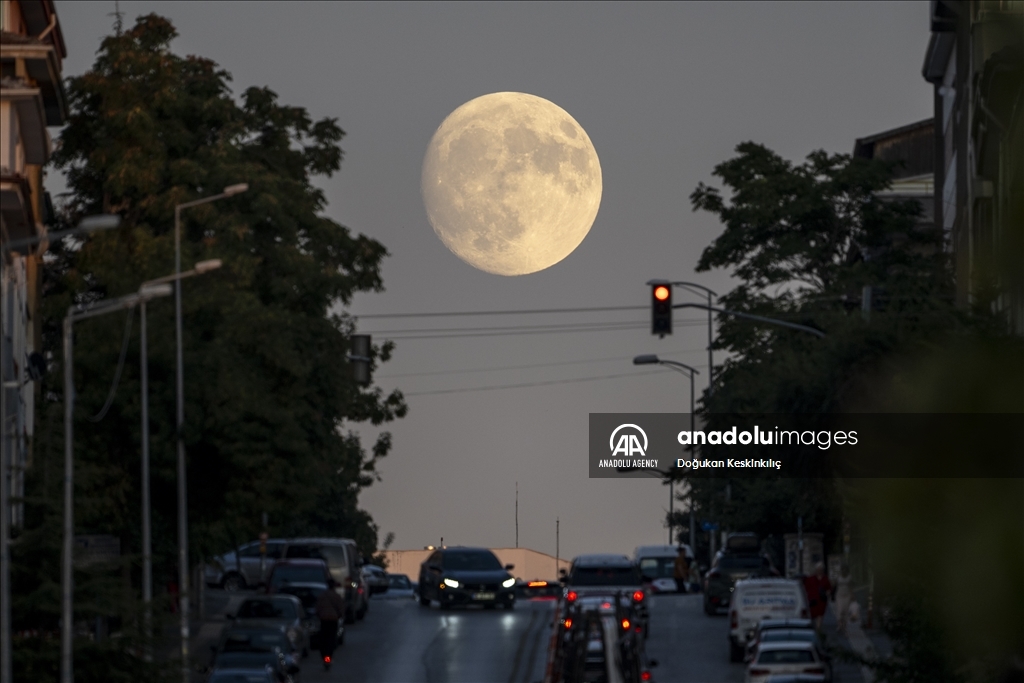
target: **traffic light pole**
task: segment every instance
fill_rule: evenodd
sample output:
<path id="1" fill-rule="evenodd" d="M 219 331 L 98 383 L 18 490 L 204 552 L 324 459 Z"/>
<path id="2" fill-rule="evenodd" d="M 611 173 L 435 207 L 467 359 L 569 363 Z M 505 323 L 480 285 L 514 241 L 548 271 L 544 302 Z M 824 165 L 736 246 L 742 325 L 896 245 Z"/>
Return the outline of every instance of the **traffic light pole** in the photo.
<path id="1" fill-rule="evenodd" d="M 768 324 L 780 326 L 810 333 L 822 338 L 826 336 L 821 330 L 807 326 L 772 318 L 734 311 L 708 305 L 691 303 L 685 303 L 681 304 L 674 304 L 672 308 L 696 308 L 708 310 L 709 313 L 714 312 Z"/>

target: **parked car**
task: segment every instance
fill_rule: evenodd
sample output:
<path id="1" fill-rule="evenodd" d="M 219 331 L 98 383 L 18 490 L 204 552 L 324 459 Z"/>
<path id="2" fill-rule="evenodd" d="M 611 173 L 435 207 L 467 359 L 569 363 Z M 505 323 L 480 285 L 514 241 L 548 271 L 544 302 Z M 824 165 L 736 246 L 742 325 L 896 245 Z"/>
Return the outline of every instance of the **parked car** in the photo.
<path id="1" fill-rule="evenodd" d="M 786 642 L 766 642 L 759 647 L 752 662 L 748 666 L 746 676 L 747 683 L 766 683 L 768 679 L 776 676 L 800 674 L 821 676 L 820 681 L 828 681 L 826 666 L 820 659 L 813 645 L 806 642 Z"/>
<path id="2" fill-rule="evenodd" d="M 244 626 L 248 628 L 283 628 L 293 648 L 299 651 L 304 658 L 309 655 L 309 634 L 306 610 L 297 596 L 284 594 L 267 596 L 254 596 L 243 601 L 235 614 L 226 614 L 228 622 L 224 629 L 229 629 L 235 626 Z"/>
<path id="3" fill-rule="evenodd" d="M 749 578 L 778 576 L 778 572 L 773 568 L 769 559 L 759 554 L 720 552 L 716 556 L 713 566 L 706 574 L 704 580 L 704 613 L 711 615 L 728 606 L 733 589 L 737 581 Z"/>
<path id="4" fill-rule="evenodd" d="M 364 617 L 369 605 L 369 590 L 359 568 L 364 564 L 354 540 L 343 538 L 293 538 L 289 539 L 273 538 L 265 543 L 265 555 L 261 554 L 261 544 L 257 540 L 240 546 L 237 552 L 231 551 L 214 558 L 204 569 L 205 580 L 210 585 L 233 591 L 264 584 L 275 563 L 283 559 L 321 559 L 325 561 L 333 577 L 344 589 L 344 596 L 349 606 L 345 621 L 351 623 Z"/>
<path id="5" fill-rule="evenodd" d="M 806 618 L 787 618 L 777 619 L 767 618 L 759 621 L 755 627 L 753 634 L 747 641 L 747 654 L 745 661 L 749 662 L 752 658 L 757 645 L 762 635 L 768 631 L 773 630 L 784 630 L 788 631 L 797 630 L 814 630 L 812 619 Z"/>
<path id="6" fill-rule="evenodd" d="M 758 623 L 765 619 L 808 618 L 807 600 L 801 583 L 795 580 L 779 578 L 759 578 L 738 581 L 732 593 L 729 609 L 729 629 L 730 661 L 739 662 L 744 660 L 747 642 L 753 637 Z"/>
<path id="7" fill-rule="evenodd" d="M 372 564 L 368 564 L 363 566 L 361 571 L 370 595 L 378 594 L 386 592 L 389 588 L 389 583 L 387 574 L 383 568 Z"/>
<path id="8" fill-rule="evenodd" d="M 248 669 L 263 670 L 267 665 L 272 668 L 278 681 L 284 682 L 290 680 L 300 672 L 300 654 L 287 637 L 285 628 L 253 628 L 240 625 L 233 625 L 222 632 L 218 644 L 210 646 L 213 653 L 212 670 L 218 672 L 228 669 Z"/>
<path id="9" fill-rule="evenodd" d="M 436 550 L 422 563 L 419 578 L 419 600 L 421 605 L 428 606 L 435 599 L 443 610 L 455 605 L 481 604 L 486 608 L 502 606 L 512 610 L 515 600 L 515 579 L 510 573 L 514 565 L 503 566 L 491 550 L 483 548 L 456 547 Z"/>
<path id="10" fill-rule="evenodd" d="M 634 560 L 639 568 L 643 582 L 649 586 L 652 594 L 668 592 L 676 592 L 678 588 L 674 577 L 675 563 L 681 546 L 691 567 L 696 561 L 692 549 L 687 545 L 678 546 L 668 545 L 638 546 L 635 551 Z M 692 590 L 691 586 L 687 585 L 687 590 Z"/>
<path id="11" fill-rule="evenodd" d="M 415 587 L 407 575 L 401 574 L 386 574 L 389 583 L 389 587 L 387 591 L 379 596 L 382 599 L 413 599 L 416 597 L 415 592 Z"/>

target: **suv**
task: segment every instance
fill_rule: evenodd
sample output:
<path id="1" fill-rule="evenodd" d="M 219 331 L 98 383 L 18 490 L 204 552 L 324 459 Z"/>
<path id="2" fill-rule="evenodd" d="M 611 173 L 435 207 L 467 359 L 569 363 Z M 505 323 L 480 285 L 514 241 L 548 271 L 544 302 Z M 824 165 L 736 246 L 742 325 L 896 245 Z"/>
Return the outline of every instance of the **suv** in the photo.
<path id="1" fill-rule="evenodd" d="M 565 608 L 566 612 L 578 599 L 593 596 L 610 596 L 619 595 L 632 601 L 637 619 L 637 623 L 646 638 L 648 626 L 647 594 L 643 587 L 640 573 L 636 565 L 626 555 L 602 554 L 590 554 L 576 557 L 567 573 L 562 576 L 561 580 L 565 586 Z"/>
<path id="2" fill-rule="evenodd" d="M 239 546 L 238 552 L 231 551 L 216 558 L 205 570 L 205 579 L 208 584 L 219 586 L 229 591 L 258 586 L 264 583 L 275 562 L 282 559 L 320 559 L 325 561 L 333 577 L 344 589 L 344 597 L 350 607 L 344 622 L 351 623 L 364 617 L 369 605 L 369 592 L 360 570 L 363 563 L 354 540 L 342 538 L 305 538 L 283 539 L 277 538 L 266 541 L 266 555 L 261 557 L 259 540 Z"/>
<path id="3" fill-rule="evenodd" d="M 429 606 L 432 599 L 437 600 L 442 610 L 454 605 L 479 604 L 491 609 L 500 605 L 512 610 L 515 600 L 515 578 L 509 574 L 515 565 L 502 565 L 491 550 L 483 548 L 454 547 L 436 550 L 421 565 L 419 577 L 419 598 L 421 606 Z"/>
<path id="4" fill-rule="evenodd" d="M 713 615 L 720 609 L 728 607 L 736 582 L 743 579 L 752 578 L 776 577 L 780 574 L 775 570 L 767 556 L 759 554 L 759 542 L 754 534 L 732 534 L 727 541 L 726 548 L 716 554 L 712 567 L 705 576 L 703 605 L 706 614 Z"/>

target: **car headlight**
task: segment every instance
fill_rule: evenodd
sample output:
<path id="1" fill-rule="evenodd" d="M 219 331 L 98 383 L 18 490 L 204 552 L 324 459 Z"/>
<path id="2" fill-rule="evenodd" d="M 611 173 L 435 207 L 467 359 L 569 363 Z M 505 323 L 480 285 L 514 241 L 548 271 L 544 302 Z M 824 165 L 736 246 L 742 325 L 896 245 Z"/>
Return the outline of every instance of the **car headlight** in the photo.
<path id="1" fill-rule="evenodd" d="M 459 588 L 460 584 L 458 581 L 450 578 L 446 578 L 442 581 L 445 585 L 451 588 Z"/>
<path id="2" fill-rule="evenodd" d="M 515 579 L 513 578 L 509 578 L 502 582 L 502 586 L 505 588 L 511 588 L 515 583 Z"/>

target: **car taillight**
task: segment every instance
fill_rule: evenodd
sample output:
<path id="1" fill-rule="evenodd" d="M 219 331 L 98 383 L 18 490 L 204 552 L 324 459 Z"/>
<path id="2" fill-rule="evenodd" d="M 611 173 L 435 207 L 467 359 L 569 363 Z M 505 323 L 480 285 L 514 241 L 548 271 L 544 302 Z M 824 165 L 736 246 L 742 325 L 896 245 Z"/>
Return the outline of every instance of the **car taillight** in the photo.
<path id="1" fill-rule="evenodd" d="M 327 655 L 325 655 L 324 658 L 323 657 L 325 663 L 331 663 L 331 656 Z"/>
<path id="2" fill-rule="evenodd" d="M 621 621 L 621 626 L 623 630 L 629 630 L 631 623 L 629 619 L 624 617 Z"/>
<path id="3" fill-rule="evenodd" d="M 571 629 L 573 623 L 573 619 L 570 617 L 568 617 L 563 620 L 563 624 L 565 629 Z"/>
<path id="4" fill-rule="evenodd" d="M 640 602 L 644 599 L 645 595 L 643 591 L 637 590 L 632 594 L 632 598 L 634 602 Z"/>
<path id="5" fill-rule="evenodd" d="M 647 682 L 652 680 L 652 676 L 650 671 L 643 671 L 641 674 L 641 681 Z"/>
<path id="6" fill-rule="evenodd" d="M 577 592 L 573 591 L 569 591 L 566 596 L 566 600 L 569 602 L 574 602 L 577 600 L 578 596 Z"/>
<path id="7" fill-rule="evenodd" d="M 732 610 L 730 613 L 730 628 L 737 628 L 738 624 L 738 615 L 736 610 Z"/>

